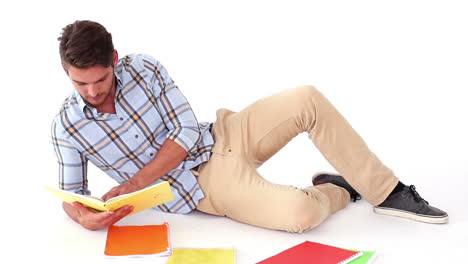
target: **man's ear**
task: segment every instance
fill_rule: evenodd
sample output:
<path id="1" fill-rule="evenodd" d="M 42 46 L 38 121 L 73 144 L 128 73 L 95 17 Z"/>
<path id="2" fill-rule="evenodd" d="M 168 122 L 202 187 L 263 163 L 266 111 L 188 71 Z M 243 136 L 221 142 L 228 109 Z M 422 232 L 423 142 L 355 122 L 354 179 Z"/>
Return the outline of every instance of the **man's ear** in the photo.
<path id="1" fill-rule="evenodd" d="M 113 60 L 113 66 L 116 67 L 118 63 L 119 57 L 118 59 L 118 54 L 117 50 L 114 49 Z"/>
<path id="2" fill-rule="evenodd" d="M 68 69 L 65 63 L 62 62 L 62 66 L 67 75 L 68 75 Z"/>

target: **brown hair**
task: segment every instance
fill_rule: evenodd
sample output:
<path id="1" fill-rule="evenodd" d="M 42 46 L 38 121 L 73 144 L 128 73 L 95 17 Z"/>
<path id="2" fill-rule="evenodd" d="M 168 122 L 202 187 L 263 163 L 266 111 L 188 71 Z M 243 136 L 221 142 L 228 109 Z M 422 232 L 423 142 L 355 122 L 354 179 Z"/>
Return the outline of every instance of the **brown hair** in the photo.
<path id="1" fill-rule="evenodd" d="M 108 67 L 112 65 L 113 59 L 114 48 L 111 34 L 100 24 L 96 22 L 85 20 L 81 21 L 77 21 L 64 27 L 61 36 L 57 39 L 60 41 L 59 50 L 62 63 L 78 68 L 88 68 L 93 66 L 100 65 L 104 67 Z"/>

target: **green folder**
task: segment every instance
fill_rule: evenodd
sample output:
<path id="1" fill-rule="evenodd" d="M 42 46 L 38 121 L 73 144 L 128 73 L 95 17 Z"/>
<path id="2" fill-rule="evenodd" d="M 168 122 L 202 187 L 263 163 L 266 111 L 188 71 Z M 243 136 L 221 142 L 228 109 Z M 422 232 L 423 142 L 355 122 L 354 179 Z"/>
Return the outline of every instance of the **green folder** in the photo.
<path id="1" fill-rule="evenodd" d="M 363 254 L 362 256 L 348 263 L 351 264 L 369 264 L 373 262 L 376 257 L 376 251 L 365 251 L 353 249 L 347 249 L 350 250 L 358 252 L 362 252 Z"/>

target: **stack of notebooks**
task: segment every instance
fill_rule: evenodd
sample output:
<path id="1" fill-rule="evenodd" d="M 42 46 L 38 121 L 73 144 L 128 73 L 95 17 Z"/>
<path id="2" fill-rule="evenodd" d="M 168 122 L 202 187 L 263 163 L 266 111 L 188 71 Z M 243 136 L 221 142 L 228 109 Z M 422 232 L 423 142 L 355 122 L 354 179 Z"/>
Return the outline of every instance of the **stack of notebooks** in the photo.
<path id="1" fill-rule="evenodd" d="M 235 264 L 235 254 L 234 249 L 190 249 L 186 248 L 172 249 L 169 237 L 169 224 L 165 223 L 160 225 L 124 226 L 111 226 L 108 230 L 104 253 L 106 257 L 111 258 L 134 257 L 165 257 L 169 256 L 167 264 L 196 264 L 200 263 L 207 264 Z"/>

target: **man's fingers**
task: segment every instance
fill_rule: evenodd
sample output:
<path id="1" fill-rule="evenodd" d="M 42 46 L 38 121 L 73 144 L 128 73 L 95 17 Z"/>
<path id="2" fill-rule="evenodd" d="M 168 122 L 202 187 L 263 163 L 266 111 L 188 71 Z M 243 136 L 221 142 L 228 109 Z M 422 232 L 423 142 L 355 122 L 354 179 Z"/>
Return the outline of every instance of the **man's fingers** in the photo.
<path id="1" fill-rule="evenodd" d="M 80 216 L 86 213 L 86 210 L 90 210 L 89 209 L 80 203 L 78 202 L 73 202 L 71 205 L 75 208 L 77 209 L 79 216 Z"/>
<path id="2" fill-rule="evenodd" d="M 115 187 L 110 190 L 110 191 L 103 195 L 101 199 L 105 201 L 106 201 L 111 198 L 116 196 L 120 193 L 118 191 Z"/>
<path id="3" fill-rule="evenodd" d="M 124 206 L 114 211 L 96 212 L 78 202 L 74 202 L 70 205 L 77 209 L 78 216 L 81 220 L 80 223 L 84 226 L 89 229 L 94 230 L 109 226 L 115 223 L 133 211 L 133 206 Z"/>
<path id="4" fill-rule="evenodd" d="M 81 209 L 86 207 L 79 202 L 75 202 L 77 201 L 71 203 L 71 204 L 74 208 Z"/>
<path id="5" fill-rule="evenodd" d="M 87 207 L 82 204 L 78 202 L 74 202 L 70 204 L 76 209 L 77 209 L 78 213 L 80 217 L 84 215 L 91 214 L 101 213 L 101 212 L 91 208 Z"/>
<path id="6" fill-rule="evenodd" d="M 105 201 L 106 201 L 110 198 L 107 198 L 111 195 L 112 191 L 113 190 L 110 191 L 103 195 L 101 199 Z"/>
<path id="7" fill-rule="evenodd" d="M 109 226 L 117 222 L 121 219 L 129 214 L 133 211 L 133 207 L 131 206 L 125 206 L 123 207 L 118 209 L 114 211 L 113 210 L 113 215 L 105 219 L 104 219 L 102 223 L 107 226 Z"/>

